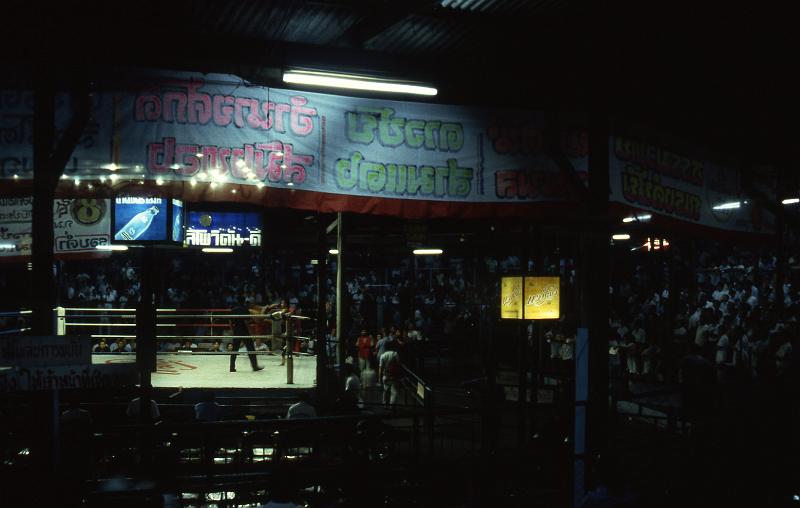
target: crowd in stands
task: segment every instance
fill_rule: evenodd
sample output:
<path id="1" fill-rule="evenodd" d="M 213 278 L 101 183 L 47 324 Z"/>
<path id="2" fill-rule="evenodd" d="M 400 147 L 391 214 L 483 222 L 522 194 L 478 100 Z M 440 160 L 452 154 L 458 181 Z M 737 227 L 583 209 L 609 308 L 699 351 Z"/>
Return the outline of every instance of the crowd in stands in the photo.
<path id="1" fill-rule="evenodd" d="M 692 359 L 708 363 L 720 381 L 736 376 L 754 380 L 786 375 L 797 353 L 798 313 L 800 290 L 795 269 L 776 286 L 776 257 L 768 249 L 741 249 L 701 240 L 694 256 L 683 254 L 673 245 L 673 252 L 633 252 L 616 261 L 611 277 L 609 359 L 612 376 L 680 383 L 683 364 Z M 373 259 L 353 254 L 346 275 L 344 334 L 357 373 L 368 365 L 377 369 L 380 357 L 373 349 L 368 359 L 359 342 L 365 329 L 373 346 L 387 336 L 395 339 L 404 362 L 413 360 L 414 343 L 418 340 L 459 340 L 466 348 L 477 333 L 478 316 L 497 301 L 500 274 L 523 272 L 522 261 L 518 256 L 428 256 Z M 264 261 L 259 254 L 245 252 L 227 258 L 170 258 L 164 270 L 162 305 L 177 308 L 231 308 L 239 298 L 251 306 L 284 300 L 293 310 L 316 309 L 316 277 L 314 266 L 288 254 L 276 255 Z M 138 296 L 139 278 L 134 262 L 121 256 L 98 263 L 75 264 L 62 270 L 62 305 L 132 308 Z M 567 313 L 544 333 L 546 353 L 554 365 L 568 366 L 574 357 L 575 323 Z M 575 271 L 572 259 L 546 258 L 540 271 L 528 260 L 528 271 L 562 276 L 562 293 L 574 284 Z M 162 350 L 197 349 L 228 352 L 231 341 L 162 343 Z M 328 265 L 327 296 L 328 328 L 334 328 L 336 258 Z M 131 351 L 135 344 L 113 341 L 94 345 L 97 351 Z M 335 354 L 335 337 L 329 332 L 329 354 Z M 259 341 L 258 348 L 269 350 L 269 342 Z M 310 352 L 314 344 L 299 343 Z"/>
<path id="2" fill-rule="evenodd" d="M 666 255 L 645 259 L 641 256 L 632 257 L 636 262 L 626 266 L 627 272 L 614 280 L 611 288 L 610 345 L 610 365 L 612 376 L 678 383 L 690 382 L 698 371 L 708 373 L 708 378 L 721 382 L 734 381 L 760 382 L 785 378 L 796 361 L 800 294 L 793 258 L 788 259 L 789 276 L 777 281 L 776 257 L 768 251 L 738 249 L 705 241 L 695 259 L 677 256 L 677 261 Z M 675 295 L 670 293 L 670 276 Z"/>

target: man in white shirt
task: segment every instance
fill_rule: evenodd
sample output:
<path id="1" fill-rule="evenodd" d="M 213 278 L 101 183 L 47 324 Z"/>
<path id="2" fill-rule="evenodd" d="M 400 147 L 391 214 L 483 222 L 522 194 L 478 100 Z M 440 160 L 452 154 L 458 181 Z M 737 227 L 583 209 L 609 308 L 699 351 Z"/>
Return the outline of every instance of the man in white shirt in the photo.
<path id="1" fill-rule="evenodd" d="M 317 415 L 315 408 L 310 403 L 310 399 L 308 394 L 302 391 L 299 401 L 288 408 L 286 418 L 289 419 L 312 418 L 316 417 Z"/>
<path id="2" fill-rule="evenodd" d="M 385 352 L 379 358 L 378 379 L 382 380 L 384 389 L 383 400 L 384 407 L 392 407 L 396 402 L 399 387 L 400 361 L 394 341 L 387 343 Z"/>

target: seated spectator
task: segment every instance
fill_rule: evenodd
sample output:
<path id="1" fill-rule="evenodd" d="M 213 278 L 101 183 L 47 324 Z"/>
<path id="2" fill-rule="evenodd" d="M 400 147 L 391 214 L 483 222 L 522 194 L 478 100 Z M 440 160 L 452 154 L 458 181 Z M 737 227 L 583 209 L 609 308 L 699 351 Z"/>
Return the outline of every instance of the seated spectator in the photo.
<path id="1" fill-rule="evenodd" d="M 215 340 L 210 346 L 209 348 L 209 352 L 221 352 L 221 344 L 219 340 Z"/>
<path id="2" fill-rule="evenodd" d="M 93 346 L 93 352 L 98 353 L 106 353 L 110 352 L 110 349 L 105 339 L 100 339 L 99 343 Z"/>
<path id="3" fill-rule="evenodd" d="M 185 339 L 181 347 L 182 350 L 193 350 L 197 348 L 197 344 L 193 343 L 190 339 Z"/>
<path id="4" fill-rule="evenodd" d="M 261 338 L 256 338 L 255 341 L 254 345 L 254 349 L 257 351 L 268 351 L 268 346 L 263 341 Z"/>
<path id="5" fill-rule="evenodd" d="M 195 416 L 195 421 L 221 421 L 222 408 L 216 401 L 214 392 L 210 390 L 204 390 L 201 395 L 201 401 L 194 406 Z"/>
<path id="6" fill-rule="evenodd" d="M 141 401 L 139 396 L 132 399 L 128 405 L 125 413 L 128 418 L 134 421 L 140 421 Z M 144 419 L 147 421 L 158 421 L 161 417 L 158 405 L 152 398 L 149 405 L 149 417 Z"/>
<path id="7" fill-rule="evenodd" d="M 289 407 L 286 416 L 287 419 L 312 418 L 317 416 L 316 409 L 310 404 L 310 397 L 307 392 L 302 392 L 299 397 L 299 401 Z"/>

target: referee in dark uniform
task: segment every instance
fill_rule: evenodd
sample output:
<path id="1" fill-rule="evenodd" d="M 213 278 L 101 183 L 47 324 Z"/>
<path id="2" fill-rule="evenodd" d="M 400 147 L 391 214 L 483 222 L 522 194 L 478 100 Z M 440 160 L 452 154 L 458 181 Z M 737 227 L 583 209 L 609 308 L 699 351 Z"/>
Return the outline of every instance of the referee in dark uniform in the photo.
<path id="1" fill-rule="evenodd" d="M 238 351 L 243 341 L 245 344 L 253 371 L 259 371 L 265 367 L 258 365 L 254 344 L 252 338 L 249 338 L 250 333 L 247 324 L 246 318 L 232 318 L 233 324 L 233 334 L 237 337 L 233 341 L 233 352 L 230 356 L 230 372 L 236 372 L 236 359 L 238 355 Z M 232 310 L 232 315 L 242 315 L 249 314 L 248 308 L 244 305 L 244 301 L 239 297 L 236 305 Z M 247 338 L 241 338 L 247 336 Z"/>

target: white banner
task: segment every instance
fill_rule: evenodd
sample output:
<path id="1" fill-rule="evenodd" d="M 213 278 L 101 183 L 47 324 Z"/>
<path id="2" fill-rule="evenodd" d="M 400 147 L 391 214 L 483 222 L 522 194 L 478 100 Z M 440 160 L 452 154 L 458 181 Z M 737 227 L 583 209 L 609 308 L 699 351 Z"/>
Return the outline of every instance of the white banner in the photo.
<path id="1" fill-rule="evenodd" d="M 60 254 L 97 252 L 96 246 L 110 244 L 110 199 L 58 199 L 54 201 L 53 210 L 54 242 L 54 251 L 56 255 Z M 31 256 L 32 211 L 33 199 L 29 197 L 0 199 L 0 257 Z"/>

